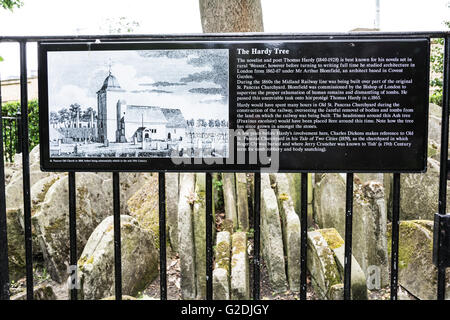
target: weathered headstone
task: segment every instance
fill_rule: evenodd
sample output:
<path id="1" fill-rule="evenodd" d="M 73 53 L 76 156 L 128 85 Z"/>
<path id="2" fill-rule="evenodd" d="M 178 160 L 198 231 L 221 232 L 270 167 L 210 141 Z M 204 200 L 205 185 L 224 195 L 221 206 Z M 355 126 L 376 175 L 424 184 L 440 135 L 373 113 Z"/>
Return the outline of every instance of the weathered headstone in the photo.
<path id="1" fill-rule="evenodd" d="M 319 231 L 309 231 L 307 237 L 308 241 L 307 262 L 307 267 L 311 276 L 311 279 L 313 287 L 320 299 L 326 299 L 330 297 L 331 286 L 342 283 L 338 268 L 336 264 L 332 250 L 329 247 L 327 242 Z"/>
<path id="2" fill-rule="evenodd" d="M 329 247 L 333 252 L 335 260 L 337 266 L 342 280 L 344 279 L 344 272 L 345 250 L 344 241 L 339 234 L 333 227 L 328 229 L 324 229 L 318 230 L 322 235 L 326 241 Z M 365 274 L 352 254 L 351 273 L 351 298 L 354 300 L 367 300 L 368 298 L 366 280 Z M 343 299 L 343 296 L 340 298 Z M 330 296 L 332 295 L 330 292 Z"/>
<path id="3" fill-rule="evenodd" d="M 42 251 L 44 255 L 45 265 L 53 280 L 61 283 L 67 276 L 66 264 L 69 260 L 69 234 L 68 229 L 69 223 L 68 190 L 68 177 L 64 176 L 53 183 L 47 192 L 44 201 L 39 206 L 32 218 L 32 222 Z M 76 205 L 77 227 L 77 248 L 83 248 L 92 232 L 103 219 L 112 213 L 112 195 L 109 191 L 104 189 L 103 180 L 100 176 L 92 173 L 80 173 L 76 175 Z"/>
<path id="4" fill-rule="evenodd" d="M 194 242 L 195 250 L 195 263 L 197 299 L 205 299 L 206 295 L 206 223 L 205 178 L 205 173 L 195 173 L 195 199 L 193 209 Z"/>
<path id="5" fill-rule="evenodd" d="M 247 236 L 245 232 L 235 232 L 232 236 L 232 248 L 231 271 L 231 300 L 246 300 L 250 299 L 249 272 L 249 265 L 247 249 Z"/>
<path id="6" fill-rule="evenodd" d="M 166 211 L 168 230 L 169 234 L 169 238 L 172 249 L 176 252 L 178 252 L 178 219 L 177 215 L 178 211 L 177 206 L 178 206 L 179 184 L 179 173 L 165 173 L 165 181 L 166 203 Z"/>
<path id="7" fill-rule="evenodd" d="M 78 262 L 78 275 L 80 284 L 79 295 L 80 299 L 88 300 L 105 298 L 114 294 L 114 232 L 113 217 L 109 216 L 94 230 L 86 245 Z M 134 296 L 147 287 L 158 274 L 158 261 L 159 255 L 153 243 L 153 238 L 149 232 L 141 228 L 135 219 L 126 215 L 120 216 L 121 228 L 121 245 L 122 267 L 122 290 L 124 295 Z"/>
<path id="8" fill-rule="evenodd" d="M 238 219 L 236 203 L 236 196 L 235 177 L 234 173 L 223 173 L 222 175 L 223 187 L 223 191 L 225 211 L 225 217 L 233 222 L 234 231 L 238 228 Z"/>
<path id="9" fill-rule="evenodd" d="M 401 177 L 400 200 L 400 220 L 416 220 L 418 219 L 433 220 L 438 208 L 439 176 L 439 162 L 428 157 L 427 166 L 427 172 L 418 174 L 402 174 Z M 450 203 L 450 190 L 447 186 L 447 202 Z"/>
<path id="10" fill-rule="evenodd" d="M 159 204 L 157 195 L 158 193 L 158 181 L 157 176 L 152 176 L 149 181 L 143 184 L 140 189 L 135 192 L 135 194 L 128 199 L 127 204 L 129 214 L 138 221 L 140 227 L 150 232 L 153 239 L 154 246 L 159 249 L 160 248 L 159 237 Z"/>
<path id="11" fill-rule="evenodd" d="M 353 231 L 352 235 L 353 245 L 353 254 L 367 277 L 367 268 L 370 266 L 376 266 L 380 268 L 381 286 L 389 284 L 388 262 L 386 238 L 386 232 L 387 216 L 383 184 L 372 181 L 367 182 L 363 185 L 355 181 L 354 188 L 353 213 Z M 335 228 L 343 238 L 345 235 L 345 205 L 346 187 L 343 175 L 339 174 L 325 174 L 315 188 L 315 204 L 316 220 L 320 228 Z"/>
<path id="12" fill-rule="evenodd" d="M 231 248 L 231 238 L 230 233 L 226 231 L 222 231 L 217 233 L 216 243 L 215 250 L 215 266 L 213 272 L 213 295 L 215 300 L 226 300 L 230 299 L 230 290 Z"/>
<path id="13" fill-rule="evenodd" d="M 289 192 L 290 192 L 288 174 L 283 173 L 273 174 L 273 175 L 276 186 L 275 190 L 278 202 L 278 206 L 282 221 L 283 242 L 287 259 L 287 274 L 289 285 L 291 291 L 300 291 L 300 221 L 299 217 L 295 212 L 293 202 Z"/>
<path id="14" fill-rule="evenodd" d="M 238 222 L 238 226 L 239 230 L 245 231 L 249 231 L 249 213 L 247 185 L 247 178 L 245 173 L 236 173 L 236 190 L 237 206 Z"/>
<path id="15" fill-rule="evenodd" d="M 399 247 L 398 280 L 400 285 L 417 298 L 424 300 L 432 300 L 436 299 L 437 289 L 437 269 L 432 262 L 433 238 L 433 221 L 425 220 L 411 220 L 407 221 L 400 221 L 399 228 Z M 446 277 L 447 280 L 445 284 L 446 299 L 450 299 L 450 271 L 446 270 Z M 391 228 L 389 224 L 388 238 L 389 252 L 392 239 Z"/>
<path id="16" fill-rule="evenodd" d="M 213 270 L 213 299 L 216 300 L 229 300 L 230 298 L 229 276 L 226 270 L 222 268 L 218 268 Z"/>
<path id="17" fill-rule="evenodd" d="M 178 211 L 179 241 L 178 239 L 179 247 L 181 282 L 181 293 L 183 299 L 196 299 L 196 293 L 195 262 L 194 232 L 193 227 L 193 206 L 195 199 L 195 173 L 180 173 L 180 187 L 178 207 Z"/>
<path id="18" fill-rule="evenodd" d="M 314 202 L 315 220 L 320 228 L 336 228 L 341 235 L 344 236 L 345 226 L 345 202 L 346 188 L 345 181 L 341 175 L 336 173 L 329 174 L 322 174 L 320 181 L 316 183 L 314 190 Z"/>
<path id="19" fill-rule="evenodd" d="M 272 290 L 276 292 L 284 292 L 287 288 L 287 281 L 285 269 L 285 265 L 282 230 L 281 226 L 280 217 L 277 200 L 275 193 L 271 186 L 269 176 L 268 174 L 261 174 L 261 231 L 262 253 L 269 275 Z"/>
<path id="20" fill-rule="evenodd" d="M 25 239 L 23 229 L 20 224 L 20 220 L 22 215 L 21 209 L 15 208 L 9 208 L 6 212 L 6 218 L 8 235 L 8 252 L 9 272 L 9 276 L 11 281 L 16 281 L 25 275 L 26 270 L 25 251 Z"/>

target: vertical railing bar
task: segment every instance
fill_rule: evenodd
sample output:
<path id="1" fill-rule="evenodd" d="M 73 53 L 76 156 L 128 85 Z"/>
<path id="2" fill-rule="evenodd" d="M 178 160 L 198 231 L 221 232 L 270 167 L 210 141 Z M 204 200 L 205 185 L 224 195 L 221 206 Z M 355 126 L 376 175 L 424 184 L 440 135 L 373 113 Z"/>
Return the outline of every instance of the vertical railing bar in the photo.
<path id="1" fill-rule="evenodd" d="M 450 65 L 448 60 L 450 59 L 450 38 L 447 36 L 444 43 L 444 70 L 443 93 L 443 98 L 441 130 L 440 166 L 439 193 L 438 212 L 443 215 L 447 214 L 446 210 L 447 184 L 447 170 L 448 150 L 449 110 L 449 89 L 448 87 L 450 83 Z M 445 297 L 445 268 L 441 267 L 438 267 L 437 292 L 437 299 L 442 301 Z"/>
<path id="2" fill-rule="evenodd" d="M 9 140 L 9 147 L 8 147 L 5 145 L 3 146 L 4 150 L 5 153 L 6 151 L 5 160 L 6 161 L 10 161 L 11 163 L 11 150 L 10 152 L 11 146 L 12 137 L 11 132 L 11 127 L 12 123 L 11 120 L 8 120 L 5 122 L 2 121 L 3 129 L 3 138 L 5 141 Z M 9 126 L 9 131 L 8 130 L 8 124 Z M 9 135 L 8 136 L 8 131 L 9 133 Z"/>
<path id="3" fill-rule="evenodd" d="M 17 124 L 16 125 L 16 138 L 17 136 L 16 152 L 19 153 L 22 151 L 22 141 L 21 137 L 22 133 L 22 117 L 21 113 L 20 108 L 19 108 L 16 113 Z"/>
<path id="4" fill-rule="evenodd" d="M 71 171 L 68 175 L 69 191 L 69 227 L 70 249 L 70 265 L 73 270 L 71 270 L 70 297 L 71 300 L 77 300 L 77 285 L 78 281 L 77 274 L 77 244 L 76 209 L 76 187 L 75 172 Z"/>
<path id="5" fill-rule="evenodd" d="M 12 162 L 17 151 L 17 146 L 18 146 L 17 142 L 19 138 L 19 135 L 17 134 L 18 126 L 18 121 L 17 116 L 13 122 L 14 124 L 14 128 L 11 132 L 12 135 L 14 135 L 14 143 L 11 148 L 12 152 L 12 156 L 13 154 L 11 161 Z"/>
<path id="6" fill-rule="evenodd" d="M 115 300 L 122 300 L 122 274 L 121 251 L 121 234 L 120 211 L 120 187 L 119 172 L 113 172 L 113 200 L 114 222 L 114 250 L 115 290 Z"/>
<path id="7" fill-rule="evenodd" d="M 7 122 L 9 126 L 8 132 L 9 144 L 9 148 L 6 148 L 6 146 L 4 146 L 5 148 L 6 153 L 7 151 L 7 156 L 5 157 L 5 161 L 6 159 L 10 162 L 12 162 L 12 143 L 13 139 L 12 134 L 12 123 L 13 123 L 11 119 L 10 118 Z M 4 139 L 6 139 L 6 135 L 4 135 Z"/>
<path id="8" fill-rule="evenodd" d="M 300 216 L 301 228 L 300 257 L 301 255 L 300 268 L 300 300 L 307 300 L 307 227 L 308 229 L 307 222 L 308 196 L 308 173 L 301 173 L 301 212 Z"/>
<path id="9" fill-rule="evenodd" d="M 399 239 L 399 227 L 400 189 L 400 173 L 393 173 L 393 191 L 392 226 L 392 231 L 391 254 L 391 274 L 390 294 L 391 300 L 397 300 L 398 284 L 398 261 Z"/>
<path id="10" fill-rule="evenodd" d="M 5 186 L 4 160 L 3 141 L 3 134 L 0 138 L 0 197 L 0 300 L 9 300 L 9 277 L 8 254 L 7 229 Z M 0 132 L 2 132 L 3 126 L 2 112 L 1 105 L 2 107 L 1 84 L 1 77 L 0 80 Z"/>
<path id="11" fill-rule="evenodd" d="M 2 136 L 2 141 L 4 140 L 6 141 L 8 137 L 7 136 L 6 125 L 7 119 L 3 119 L 3 117 L 1 121 L 2 123 L 2 128 L 0 132 L 1 132 Z M 4 160 L 7 161 L 8 159 L 8 151 L 6 145 L 3 145 L 2 150 L 3 151 L 2 153 L 4 157 Z"/>
<path id="12" fill-rule="evenodd" d="M 254 237 L 253 267 L 253 300 L 260 300 L 260 212 L 261 190 L 261 173 L 257 171 L 254 175 L 254 213 L 253 217 Z"/>
<path id="13" fill-rule="evenodd" d="M 213 206 L 212 197 L 212 174 L 208 172 L 205 175 L 205 185 L 206 201 L 205 206 L 206 220 L 206 300 L 213 300 L 213 276 L 212 278 L 213 270 L 213 234 L 212 230 L 214 221 L 213 218 L 213 211 L 212 204 Z"/>
<path id="14" fill-rule="evenodd" d="M 1 120 L 2 124 L 2 128 L 0 132 L 1 132 L 2 136 L 2 140 L 4 139 L 6 140 L 7 138 L 5 130 L 5 126 L 6 127 L 4 123 L 3 122 L 3 121 L 7 122 L 5 121 L 7 120 L 2 118 Z M 7 150 L 6 146 L 4 146 L 5 150 L 4 148 L 2 155 L 3 154 L 6 160 L 7 160 L 7 154 L 6 156 L 7 151 L 6 148 Z M 1 85 L 1 81 L 0 83 Z M 1 91 L 0 93 L 1 95 Z"/>
<path id="15" fill-rule="evenodd" d="M 9 123 L 11 124 L 10 129 L 10 135 L 11 139 L 10 146 L 10 162 L 13 162 L 14 154 L 15 154 L 14 150 L 15 146 L 15 141 L 14 137 L 13 132 L 15 132 L 15 127 L 16 125 L 14 120 L 13 120 Z"/>
<path id="16" fill-rule="evenodd" d="M 7 122 L 6 120 L 2 118 L 2 128 L 0 132 L 1 132 L 2 136 L 2 141 L 5 140 L 6 142 L 7 138 L 6 123 Z M 3 151 L 2 153 L 4 157 L 4 160 L 7 161 L 8 159 L 8 151 L 6 145 L 3 145 L 2 150 Z M 5 122 L 5 123 L 3 122 L 4 120 Z"/>
<path id="17" fill-rule="evenodd" d="M 167 273 L 166 250 L 166 205 L 165 182 L 165 172 L 159 172 L 158 180 L 159 184 L 159 232 L 160 254 L 160 300 L 167 300 Z"/>
<path id="18" fill-rule="evenodd" d="M 353 200 L 353 173 L 347 173 L 346 180 L 346 205 L 345 228 L 345 242 L 344 265 L 344 300 L 351 300 L 351 272 L 352 250 L 352 222 Z"/>
<path id="19" fill-rule="evenodd" d="M 12 156 L 11 161 L 12 162 L 17 149 L 17 141 L 19 137 L 18 138 L 17 131 L 17 118 L 15 118 L 14 122 L 13 120 L 14 125 L 14 129 L 12 130 L 11 131 L 11 135 L 13 135 L 15 139 L 13 139 L 13 143 L 14 143 L 11 147 L 11 152 Z"/>
<path id="20" fill-rule="evenodd" d="M 13 154 L 13 137 L 12 132 L 13 132 L 12 128 L 13 124 L 13 121 L 11 119 L 7 122 L 9 122 L 9 161 L 12 162 Z"/>
<path id="21" fill-rule="evenodd" d="M 21 135 L 19 140 L 21 140 L 22 154 L 23 189 L 24 226 L 25 242 L 26 277 L 27 297 L 28 301 L 34 299 L 33 292 L 33 272 L 32 249 L 32 236 L 31 213 L 30 182 L 29 155 L 29 144 L 28 121 L 28 107 L 27 84 L 27 74 L 26 41 L 20 41 L 20 65 L 21 109 Z"/>

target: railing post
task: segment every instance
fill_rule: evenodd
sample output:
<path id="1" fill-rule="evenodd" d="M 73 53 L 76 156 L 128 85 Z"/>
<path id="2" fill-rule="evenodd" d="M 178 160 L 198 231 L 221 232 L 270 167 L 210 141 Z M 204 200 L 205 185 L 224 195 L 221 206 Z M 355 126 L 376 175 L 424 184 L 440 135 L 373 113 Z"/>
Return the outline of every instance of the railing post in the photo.
<path id="1" fill-rule="evenodd" d="M 69 172 L 68 180 L 69 184 L 69 226 L 70 248 L 70 267 L 74 269 L 68 271 L 72 272 L 70 274 L 70 300 L 77 300 L 77 287 L 78 283 L 77 266 L 77 241 L 76 218 L 76 187 L 75 172 L 71 171 L 73 172 Z"/>
<path id="2" fill-rule="evenodd" d="M 30 180 L 29 157 L 29 147 L 28 118 L 27 74 L 26 41 L 20 41 L 20 75 L 21 97 L 21 128 L 19 140 L 21 144 L 22 162 L 23 184 L 24 231 L 25 235 L 26 285 L 27 283 L 27 299 L 31 301 L 34 297 L 33 291 L 33 272 L 32 249 L 31 201 L 30 194 Z"/>
<path id="3" fill-rule="evenodd" d="M 21 153 L 22 151 L 22 138 L 21 140 L 22 132 L 22 115 L 20 109 L 18 109 L 16 113 L 16 138 L 17 136 L 16 145 L 16 153 Z"/>
<path id="4" fill-rule="evenodd" d="M 8 256 L 7 227 L 5 188 L 4 160 L 3 139 L 3 134 L 0 137 L 0 300 L 9 300 L 9 279 Z M 4 132 L 2 127 L 3 123 L 1 105 L 2 107 L 1 86 L 1 77 L 0 80 L 0 133 Z"/>
<path id="5" fill-rule="evenodd" d="M 260 211 L 261 189 L 261 173 L 257 171 L 254 175 L 254 213 L 253 217 L 254 233 L 253 271 L 253 300 L 260 300 Z"/>
<path id="6" fill-rule="evenodd" d="M 400 173 L 394 173 L 393 178 L 393 200 L 392 223 L 392 231 L 391 254 L 391 279 L 390 292 L 391 300 L 397 300 L 398 282 L 398 262 L 399 240 L 399 223 L 400 193 Z"/>
<path id="7" fill-rule="evenodd" d="M 301 229 L 300 252 L 301 261 L 300 262 L 300 300 L 307 300 L 307 228 L 308 220 L 307 216 L 308 204 L 308 173 L 301 173 L 301 206 L 300 225 Z"/>
<path id="8" fill-rule="evenodd" d="M 344 270 L 344 300 L 351 300 L 351 273 L 352 251 L 352 225 L 353 203 L 353 183 L 354 173 L 347 173 L 346 186 L 346 205 L 345 228 L 345 237 Z"/>
<path id="9" fill-rule="evenodd" d="M 205 233 L 206 231 L 206 300 L 213 300 L 213 280 L 212 276 L 213 272 L 213 255 L 212 251 L 213 243 L 212 245 L 213 238 L 213 234 L 212 230 L 213 226 L 213 211 L 212 204 L 213 206 L 212 197 L 212 175 L 208 171 L 205 175 L 205 209 L 206 217 L 205 221 L 206 227 Z"/>
<path id="10" fill-rule="evenodd" d="M 159 186 L 159 231 L 160 253 L 160 300 L 167 300 L 167 276 L 166 253 L 166 206 L 165 183 L 165 172 L 159 172 L 158 180 Z"/>
<path id="11" fill-rule="evenodd" d="M 113 201 L 114 223 L 114 250 L 115 290 L 115 300 L 122 300 L 122 275 L 121 252 L 121 230 L 120 207 L 120 187 L 119 172 L 113 172 Z"/>
<path id="12" fill-rule="evenodd" d="M 450 57 L 450 38 L 447 34 L 444 44 L 444 70 L 443 93 L 442 119 L 441 122 L 441 137 L 440 160 L 440 168 L 439 191 L 438 213 L 442 215 L 447 214 L 446 209 L 447 185 L 447 180 L 448 170 L 447 166 L 448 154 L 449 106 L 449 95 L 450 65 L 449 61 Z M 438 266 L 437 300 L 445 300 L 445 284 L 446 280 L 445 271 L 445 267 Z M 437 245 L 441 246 L 441 239 L 439 239 Z"/>

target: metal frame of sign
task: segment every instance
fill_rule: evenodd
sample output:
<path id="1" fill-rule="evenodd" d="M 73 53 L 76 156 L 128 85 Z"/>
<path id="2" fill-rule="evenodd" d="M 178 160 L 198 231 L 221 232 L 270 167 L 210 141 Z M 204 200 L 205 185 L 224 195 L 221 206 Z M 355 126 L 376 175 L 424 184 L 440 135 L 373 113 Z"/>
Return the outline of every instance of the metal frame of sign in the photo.
<path id="1" fill-rule="evenodd" d="M 376 53 L 382 50 L 390 50 L 389 53 L 403 54 L 412 47 L 416 48 L 411 53 L 419 56 L 423 64 L 417 66 L 413 73 L 418 80 L 413 87 L 414 92 L 405 97 L 421 107 L 415 113 L 419 134 L 414 135 L 414 151 L 392 152 L 382 148 L 377 152 L 367 152 L 360 150 L 358 155 L 345 149 L 336 154 L 332 150 L 324 152 L 305 152 L 303 156 L 300 152 L 280 152 L 279 172 L 426 172 L 427 156 L 428 115 L 429 52 L 430 42 L 428 37 L 415 37 L 402 39 L 381 37 L 377 39 L 353 36 L 336 39 L 319 37 L 298 37 L 292 36 L 278 37 L 259 35 L 235 35 L 228 37 L 222 37 L 195 35 L 189 35 L 170 38 L 135 39 L 129 38 L 98 42 L 75 41 L 77 40 L 38 43 L 40 128 L 41 146 L 41 168 L 45 171 L 168 171 L 185 172 L 189 171 L 204 172 L 258 172 L 262 170 L 272 171 L 269 165 L 238 163 L 230 164 L 230 159 L 226 157 L 210 158 L 215 160 L 213 164 L 205 163 L 204 159 L 182 157 L 177 160 L 183 164 L 177 164 L 167 157 L 134 157 L 82 156 L 78 157 L 50 156 L 49 96 L 54 93 L 49 92 L 49 73 L 48 54 L 55 52 L 98 52 L 131 50 L 135 51 L 148 50 L 180 50 L 229 49 L 228 72 L 228 118 L 229 128 L 236 128 L 236 108 L 235 104 L 236 90 L 236 52 L 232 49 L 258 47 L 256 48 L 275 47 L 294 49 L 304 45 L 306 51 L 323 50 L 328 52 L 342 48 L 355 48 L 363 51 L 365 55 L 370 55 L 371 51 Z M 229 154 L 236 155 L 236 143 L 233 143 L 235 150 L 228 150 Z M 109 147 L 109 142 L 104 144 L 105 148 Z M 80 149 L 84 148 L 80 140 Z M 313 156 L 313 160 L 307 159 Z M 232 162 L 237 162 L 235 158 Z"/>

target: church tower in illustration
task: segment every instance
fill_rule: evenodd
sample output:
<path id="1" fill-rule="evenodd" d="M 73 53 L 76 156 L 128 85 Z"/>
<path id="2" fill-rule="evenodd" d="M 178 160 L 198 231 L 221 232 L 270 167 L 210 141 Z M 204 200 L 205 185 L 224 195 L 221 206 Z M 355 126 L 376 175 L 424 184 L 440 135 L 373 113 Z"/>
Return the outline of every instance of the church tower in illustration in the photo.
<path id="1" fill-rule="evenodd" d="M 102 143 L 107 141 L 112 142 L 116 142 L 116 131 L 118 130 L 117 123 L 117 102 L 123 98 L 124 91 L 120 86 L 118 81 L 114 75 L 113 76 L 110 70 L 101 88 L 97 93 L 98 118 L 97 122 L 98 134 L 98 141 Z"/>

